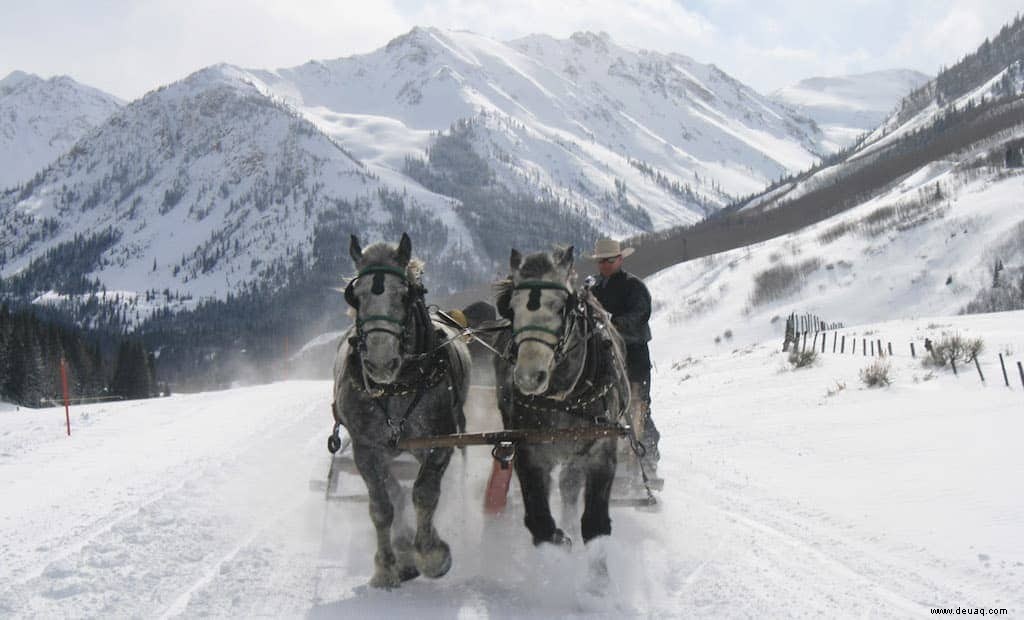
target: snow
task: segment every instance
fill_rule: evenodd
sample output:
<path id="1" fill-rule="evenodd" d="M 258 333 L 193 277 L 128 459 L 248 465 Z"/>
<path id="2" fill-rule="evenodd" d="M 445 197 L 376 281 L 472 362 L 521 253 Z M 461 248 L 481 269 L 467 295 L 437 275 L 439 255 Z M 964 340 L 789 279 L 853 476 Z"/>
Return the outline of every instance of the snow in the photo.
<path id="1" fill-rule="evenodd" d="M 488 117 L 477 145 L 485 153 L 498 144 L 511 156 L 502 179 L 532 193 L 544 186 L 573 205 L 582 205 L 602 227 L 621 236 L 637 232 L 636 226 L 613 215 L 601 201 L 616 179 L 627 180 L 631 200 L 650 213 L 656 229 L 697 220 L 705 214 L 675 197 L 631 167 L 627 158 L 643 161 L 679 183 L 689 183 L 716 206 L 727 201 L 710 183 L 715 180 L 725 193 L 735 195 L 756 191 L 772 178 L 814 163 L 820 136 L 806 122 L 713 68 L 680 55 L 665 55 L 616 45 L 607 35 L 577 33 L 565 41 L 539 34 L 503 43 L 469 32 L 417 27 L 371 54 L 316 62 L 274 71 L 250 71 L 272 92 L 353 151 L 370 157 L 376 165 L 400 169 L 411 148 L 424 145 L 431 131 L 445 131 L 458 118 Z M 539 183 L 531 180 L 537 169 L 546 171 Z M 363 138 L 368 131 L 384 131 L 380 137 Z M 589 193 L 580 190 L 581 183 L 595 186 Z M 346 119 L 358 118 L 355 132 Z M 706 183 L 694 183 L 694 174 L 706 179 Z"/>
<path id="2" fill-rule="evenodd" d="M 1007 74 L 1011 76 L 1009 87 L 1011 91 L 998 96 L 1009 98 L 1024 92 L 1024 80 L 1021 76 L 1020 68 L 1024 65 L 1024 61 L 1017 60 L 973 90 L 969 91 L 953 101 L 940 105 L 934 100 L 914 116 L 904 122 L 899 123 L 899 111 L 895 112 L 866 138 L 864 147 L 856 155 L 861 156 L 878 150 L 919 129 L 929 126 L 949 111 L 962 110 L 971 105 L 978 105 L 996 98 L 996 93 Z"/>
<path id="3" fill-rule="evenodd" d="M 868 616 L 922 614 L 931 606 L 977 605 L 1021 610 L 1024 598 L 1018 586 L 1024 559 L 1024 500 L 1010 482 L 1024 476 L 1024 454 L 1015 448 L 1024 428 L 1024 390 L 1015 381 L 1008 390 L 988 367 L 988 386 L 967 370 L 960 376 L 925 369 L 902 348 L 892 359 L 894 386 L 872 390 L 860 386 L 856 375 L 867 359 L 858 355 L 825 354 L 811 369 L 789 370 L 776 340 L 707 350 L 702 333 L 656 321 L 654 413 L 663 435 L 660 474 L 667 479 L 660 513 L 615 508 L 613 537 L 603 542 L 614 584 L 606 597 L 586 595 L 587 561 L 600 550 L 580 547 L 569 552 L 531 547 L 514 484 L 508 514 L 494 519 L 482 516 L 482 491 L 488 468 L 486 449 L 470 448 L 467 462 L 456 455 L 446 476 L 437 526 L 454 549 L 454 569 L 439 581 L 417 579 L 390 593 L 368 589 L 374 547 L 372 529 L 363 503 L 327 503 L 307 486 L 310 478 L 324 475 L 331 389 L 327 381 L 297 381 L 151 400 L 73 407 L 71 438 L 65 437 L 63 410 L 0 409 L 0 548 L 6 561 L 0 567 L 0 611 L 16 616 L 312 616 L 531 617 L 561 615 L 713 616 L 784 615 Z M 1024 313 L 895 321 L 845 331 L 852 336 L 870 331 L 902 343 L 934 329 L 933 322 L 1024 353 Z M 475 427 L 494 428 L 498 420 L 488 391 L 473 389 Z M 360 481 L 346 476 L 349 492 L 360 492 Z M 655 296 L 665 301 L 669 292 L 655 285 Z M 837 381 L 847 387 L 829 397 Z"/>
<path id="4" fill-rule="evenodd" d="M 26 182 L 119 108 L 123 103 L 112 95 L 78 83 L 66 76 L 45 79 L 16 70 L 0 81 L 0 189 L 16 186 Z"/>
<path id="5" fill-rule="evenodd" d="M 834 151 L 850 145 L 861 135 L 878 127 L 887 117 L 904 96 L 928 81 L 929 77 L 916 71 L 896 69 L 848 76 L 810 78 L 779 90 L 770 96 L 773 101 L 787 105 L 814 120 L 823 131 L 830 151 Z"/>
<path id="6" fill-rule="evenodd" d="M 1024 454 L 1017 447 L 1024 428 L 1024 391 L 1015 364 L 1024 361 L 1024 311 L 958 317 L 955 312 L 990 280 L 990 252 L 1003 252 L 1008 265 L 1024 260 L 1012 252 L 1024 175 L 976 171 L 966 175 L 947 162 L 936 162 L 905 178 L 882 196 L 799 233 L 665 270 L 647 279 L 653 298 L 654 417 L 662 433 L 660 475 L 667 480 L 658 513 L 614 508 L 612 538 L 567 552 L 531 546 L 514 482 L 506 516 L 484 518 L 481 506 L 489 456 L 484 448 L 467 448 L 467 461 L 456 455 L 446 476 L 436 527 L 453 547 L 454 567 L 440 580 L 417 579 L 390 593 L 367 588 L 375 548 L 365 503 L 325 503 L 307 484 L 326 475 L 331 385 L 322 381 L 296 381 L 150 400 L 72 407 L 72 438 L 65 437 L 63 410 L 0 407 L 0 583 L 0 614 L 18 616 L 391 617 L 408 614 L 429 617 L 641 616 L 646 617 L 789 616 L 859 617 L 925 615 L 930 607 L 1024 608 L 1020 579 L 1024 566 L 1024 500 L 1014 483 L 1024 475 Z M 852 232 L 824 245 L 818 238 L 826 229 L 933 192 L 939 183 L 944 197 L 935 216 L 913 227 L 872 236 Z M 826 350 L 810 368 L 793 370 L 781 350 L 782 316 L 807 311 L 847 326 L 827 336 Z M 750 308 L 753 276 L 773 264 L 821 259 L 802 288 L 777 301 Z M 923 341 L 954 334 L 983 340 L 981 382 L 973 365 L 962 365 L 959 374 L 922 365 Z M 867 339 L 892 343 L 891 387 L 868 389 L 858 375 L 871 361 L 860 345 Z M 490 391 L 473 388 L 471 430 L 500 426 Z M 602 552 L 608 556 L 613 586 L 601 597 L 588 593 L 590 560 Z M 362 482 L 346 475 L 343 490 L 359 494 Z M 999 353 L 1007 361 L 1009 386 L 1003 384 Z"/>

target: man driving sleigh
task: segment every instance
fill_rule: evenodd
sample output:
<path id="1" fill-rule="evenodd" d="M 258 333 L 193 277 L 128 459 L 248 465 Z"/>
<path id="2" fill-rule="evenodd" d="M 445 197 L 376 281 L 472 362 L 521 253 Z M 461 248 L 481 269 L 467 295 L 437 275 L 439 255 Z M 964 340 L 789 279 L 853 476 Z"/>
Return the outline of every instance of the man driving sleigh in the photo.
<path id="1" fill-rule="evenodd" d="M 618 241 L 610 239 L 599 239 L 595 245 L 594 252 L 587 257 L 595 261 L 599 274 L 590 287 L 592 293 L 612 316 L 612 322 L 622 337 L 626 346 L 626 364 L 631 394 L 631 422 L 637 433 L 637 438 L 643 448 L 641 461 L 648 476 L 654 479 L 659 458 L 658 444 L 660 435 L 651 417 L 651 364 L 648 343 L 652 337 L 648 322 L 651 314 L 651 295 L 642 280 L 623 269 L 624 260 L 634 252 L 633 248 L 623 248 Z"/>

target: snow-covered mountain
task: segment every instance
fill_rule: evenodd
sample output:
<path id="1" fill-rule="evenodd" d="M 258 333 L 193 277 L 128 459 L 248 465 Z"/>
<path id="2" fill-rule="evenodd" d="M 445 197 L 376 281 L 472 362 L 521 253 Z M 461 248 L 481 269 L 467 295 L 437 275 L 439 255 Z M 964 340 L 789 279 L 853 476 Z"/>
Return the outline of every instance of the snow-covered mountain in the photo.
<path id="1" fill-rule="evenodd" d="M 606 36 L 583 33 L 564 41 L 536 35 L 505 44 L 469 33 L 417 28 L 373 53 L 268 72 L 218 64 L 153 92 L 121 109 L 25 186 L 0 196 L 0 273 L 20 295 L 38 295 L 50 290 L 83 296 L 105 287 L 135 301 L 145 291 L 153 309 L 168 301 L 153 298 L 156 291 L 223 298 L 257 282 L 282 286 L 291 267 L 329 263 L 344 253 L 341 243 L 351 231 L 370 239 L 396 238 L 403 229 L 414 235 L 416 253 L 432 264 L 431 287 L 443 291 L 490 279 L 512 243 L 543 244 L 558 240 L 588 240 L 600 233 L 627 234 L 696 220 L 727 203 L 729 196 L 758 189 L 771 179 L 815 162 L 821 136 L 814 126 L 712 67 L 681 56 L 621 49 Z"/>
<path id="2" fill-rule="evenodd" d="M 24 183 L 45 166 L 67 150 L 90 130 L 114 113 L 123 103 L 117 98 L 94 88 L 83 85 L 66 76 L 59 76 L 45 80 L 35 75 L 14 71 L 0 81 L 0 189 Z"/>
<path id="3" fill-rule="evenodd" d="M 222 297 L 253 281 L 272 282 L 294 262 L 309 261 L 325 227 L 335 226 L 379 238 L 409 230 L 417 240 L 416 254 L 430 260 L 444 253 L 448 283 L 459 282 L 458 274 L 477 273 L 482 264 L 473 239 L 454 213 L 452 201 L 405 182 L 393 171 L 369 168 L 284 105 L 273 100 L 244 72 L 221 64 L 203 70 L 127 105 L 20 191 L 10 191 L 0 199 L 0 224 L 5 276 L 17 275 L 28 290 L 62 288 L 64 293 L 85 293 L 55 274 L 67 272 L 98 279 L 105 288 L 136 293 L 168 289 L 192 295 Z M 337 232 L 336 254 L 347 253 L 347 236 Z"/>
<path id="4" fill-rule="evenodd" d="M 578 33 L 564 41 L 537 34 L 503 44 L 473 33 L 418 27 L 373 53 L 276 70 L 251 72 L 274 92 L 362 159 L 401 169 L 405 156 L 421 156 L 433 132 L 445 130 L 459 117 L 479 120 L 475 148 L 495 167 L 500 180 L 533 193 L 543 189 L 583 211 L 605 231 L 622 234 L 693 221 L 728 202 L 730 197 L 755 191 L 771 179 L 816 161 L 822 137 L 811 124 L 709 65 L 703 65 L 681 55 L 632 50 L 616 45 L 606 34 Z M 621 203 L 630 202 L 647 214 L 639 219 Z"/>
<path id="5" fill-rule="evenodd" d="M 673 267 L 656 276 L 655 282 L 686 297 L 687 303 L 677 307 L 666 320 L 685 324 L 698 331 L 727 317 L 739 327 L 734 330 L 760 337 L 773 331 L 781 336 L 780 318 L 792 311 L 814 313 L 829 321 L 857 324 L 899 318 L 1024 309 L 1024 214 L 1019 206 L 1024 187 L 1024 20 L 1019 18 L 982 47 L 906 97 L 889 117 L 852 152 L 773 188 L 745 205 L 736 218 L 750 218 L 766 228 L 787 223 L 772 239 Z"/>
<path id="6" fill-rule="evenodd" d="M 774 92 L 771 99 L 789 106 L 815 121 L 824 133 L 830 150 L 838 150 L 851 144 L 861 135 L 874 129 L 891 114 L 896 105 L 908 94 L 929 80 L 929 76 L 913 70 L 896 69 L 846 76 L 809 78 Z"/>

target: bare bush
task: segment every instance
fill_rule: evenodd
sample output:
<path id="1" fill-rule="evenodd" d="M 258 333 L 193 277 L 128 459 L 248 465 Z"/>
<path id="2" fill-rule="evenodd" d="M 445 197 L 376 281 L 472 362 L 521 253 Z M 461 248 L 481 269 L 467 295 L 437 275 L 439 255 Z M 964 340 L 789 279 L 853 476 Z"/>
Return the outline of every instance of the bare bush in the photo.
<path id="1" fill-rule="evenodd" d="M 796 369 L 808 367 L 812 366 L 817 361 L 817 354 L 815 350 L 801 351 L 794 349 L 789 355 L 788 360 L 791 365 Z"/>
<path id="2" fill-rule="evenodd" d="M 868 388 L 882 387 L 891 385 L 891 380 L 889 375 L 891 368 L 890 364 L 880 359 L 878 359 L 868 366 L 860 370 L 860 379 Z"/>
<path id="3" fill-rule="evenodd" d="M 826 397 L 832 397 L 845 390 L 846 386 L 845 382 L 841 382 L 836 379 L 834 387 L 827 388 Z"/>
<path id="4" fill-rule="evenodd" d="M 817 258 L 812 258 L 795 265 L 782 263 L 769 268 L 755 275 L 754 282 L 754 288 L 749 301 L 750 306 L 753 307 L 786 297 L 800 290 L 803 286 L 807 275 L 818 269 L 821 265 L 821 260 Z"/>
<path id="5" fill-rule="evenodd" d="M 952 362 L 969 363 L 985 348 L 982 338 L 975 338 L 967 339 L 958 334 L 952 334 L 944 333 L 940 339 L 932 343 L 930 357 L 925 358 L 925 364 L 943 367 Z"/>
<path id="6" fill-rule="evenodd" d="M 857 226 L 855 222 L 841 222 L 841 223 L 834 225 L 827 229 L 818 236 L 818 240 L 822 245 L 826 245 L 835 241 L 849 233 L 855 230 Z"/>

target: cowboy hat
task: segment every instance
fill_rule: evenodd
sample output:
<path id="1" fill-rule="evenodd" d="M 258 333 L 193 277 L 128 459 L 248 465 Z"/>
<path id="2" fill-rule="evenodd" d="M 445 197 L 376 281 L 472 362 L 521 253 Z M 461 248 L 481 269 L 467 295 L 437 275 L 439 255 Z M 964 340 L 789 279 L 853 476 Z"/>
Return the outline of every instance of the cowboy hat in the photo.
<path id="1" fill-rule="evenodd" d="M 635 252 L 634 248 L 626 247 L 621 247 L 620 242 L 612 239 L 598 239 L 595 243 L 594 250 L 592 254 L 586 256 L 586 258 L 596 260 L 615 257 L 620 255 L 624 258 L 629 256 Z"/>

